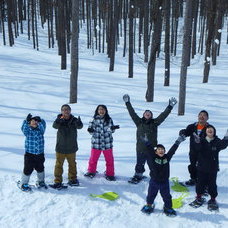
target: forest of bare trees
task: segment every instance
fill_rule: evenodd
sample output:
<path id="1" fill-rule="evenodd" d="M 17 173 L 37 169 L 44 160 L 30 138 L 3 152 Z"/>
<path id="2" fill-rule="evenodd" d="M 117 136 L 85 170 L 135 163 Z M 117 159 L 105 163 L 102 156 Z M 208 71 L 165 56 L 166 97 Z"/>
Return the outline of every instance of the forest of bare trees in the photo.
<path id="1" fill-rule="evenodd" d="M 70 102 L 73 103 L 77 102 L 77 89 L 78 71 L 80 55 L 78 51 L 78 40 L 82 26 L 86 26 L 87 38 L 87 48 L 92 49 L 93 54 L 95 51 L 107 54 L 109 61 L 109 71 L 115 70 L 115 54 L 121 50 L 123 57 L 128 57 L 128 78 L 134 77 L 134 61 L 135 55 L 140 53 L 143 57 L 143 60 L 147 66 L 147 89 L 145 92 L 146 101 L 150 102 L 154 100 L 154 85 L 156 69 L 156 60 L 162 55 L 164 59 L 164 86 L 169 86 L 171 74 L 170 69 L 171 62 L 170 58 L 177 55 L 177 48 L 182 51 L 182 57 L 180 71 L 179 103 L 178 114 L 184 116 L 185 104 L 187 69 L 191 65 L 191 61 L 197 54 L 204 55 L 204 68 L 202 71 L 202 83 L 208 82 L 210 69 L 211 65 L 216 65 L 216 60 L 220 52 L 220 48 L 222 32 L 225 27 L 228 32 L 228 23 L 227 19 L 228 11 L 228 0 L 183 0 L 0 0 L 0 30 L 1 38 L 0 45 L 6 45 L 13 46 L 18 36 L 22 33 L 26 33 L 29 40 L 32 40 L 33 48 L 39 50 L 39 37 L 40 27 L 47 29 L 48 43 L 48 48 L 58 47 L 58 53 L 61 57 L 61 69 L 66 69 L 67 65 L 67 54 L 71 54 L 71 69 Z M 227 31 L 225 35 L 228 44 Z"/>

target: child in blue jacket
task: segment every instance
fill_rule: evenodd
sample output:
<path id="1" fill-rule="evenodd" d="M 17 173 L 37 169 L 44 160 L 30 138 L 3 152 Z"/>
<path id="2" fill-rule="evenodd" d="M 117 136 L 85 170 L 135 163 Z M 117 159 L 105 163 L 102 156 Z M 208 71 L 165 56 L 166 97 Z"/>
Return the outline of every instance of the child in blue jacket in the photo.
<path id="1" fill-rule="evenodd" d="M 38 187 L 46 187 L 46 185 L 44 179 L 45 178 L 44 173 L 44 163 L 45 159 L 44 154 L 44 136 L 43 136 L 46 128 L 46 124 L 45 121 L 38 116 L 32 117 L 32 115 L 28 114 L 27 118 L 23 122 L 21 129 L 26 138 L 25 139 L 25 148 L 24 163 L 24 167 L 21 182 L 21 188 L 23 191 L 27 191 L 31 190 L 28 184 L 29 184 L 30 175 L 31 175 L 34 169 L 37 171 L 37 183 Z"/>

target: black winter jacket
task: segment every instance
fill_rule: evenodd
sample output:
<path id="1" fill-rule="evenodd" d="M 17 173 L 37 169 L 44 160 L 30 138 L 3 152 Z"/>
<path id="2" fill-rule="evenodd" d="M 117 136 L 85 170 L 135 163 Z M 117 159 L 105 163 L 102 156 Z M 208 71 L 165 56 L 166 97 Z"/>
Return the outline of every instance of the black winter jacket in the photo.
<path id="1" fill-rule="evenodd" d="M 182 129 L 180 132 L 180 134 L 184 134 L 187 138 L 188 137 L 190 136 L 189 153 L 192 154 L 198 153 L 198 151 L 197 147 L 198 147 L 195 141 L 193 133 L 196 133 L 198 136 L 197 131 L 197 126 L 198 122 L 195 122 L 195 123 L 188 125 L 186 129 Z M 206 123 L 205 127 L 204 127 L 199 136 L 202 138 L 206 136 L 206 125 L 207 127 L 208 123 Z"/>
<path id="2" fill-rule="evenodd" d="M 141 137 L 147 137 L 148 140 L 152 145 L 154 148 L 157 144 L 157 133 L 158 127 L 167 117 L 170 113 L 172 109 L 172 106 L 168 105 L 164 111 L 160 113 L 160 115 L 156 118 L 148 120 L 145 120 L 145 119 L 138 116 L 132 106 L 130 102 L 127 102 L 126 105 L 128 111 L 131 117 L 137 128 L 136 136 L 137 138 L 136 148 L 137 152 L 142 152 L 140 153 L 147 152 L 148 152 L 148 149 L 145 144 L 141 139 Z"/>
<path id="3" fill-rule="evenodd" d="M 72 115 L 71 115 L 69 120 L 66 120 L 57 118 L 54 122 L 53 124 L 53 128 L 58 129 L 57 134 L 56 148 L 56 152 L 64 154 L 74 153 L 78 150 L 77 137 L 77 129 L 81 129 L 83 126 L 82 122 L 78 119 Z"/>
<path id="4" fill-rule="evenodd" d="M 205 139 L 207 138 L 202 138 L 200 143 L 198 144 L 198 148 L 199 152 L 198 159 L 197 169 L 204 172 L 209 173 L 213 173 L 218 171 L 219 165 L 219 152 L 224 149 L 228 146 L 228 138 L 223 138 L 222 140 L 220 139 L 216 136 L 211 142 L 209 142 Z"/>
<path id="5" fill-rule="evenodd" d="M 169 163 L 171 159 L 178 147 L 178 146 L 175 142 L 173 145 L 167 153 L 162 157 L 161 157 L 154 153 L 156 152 L 149 153 L 147 154 L 148 158 L 147 160 L 149 168 L 150 168 L 150 175 L 152 179 L 158 182 L 164 182 L 168 180 L 170 175 L 170 167 Z M 154 151 L 154 148 L 150 146 L 150 149 Z"/>

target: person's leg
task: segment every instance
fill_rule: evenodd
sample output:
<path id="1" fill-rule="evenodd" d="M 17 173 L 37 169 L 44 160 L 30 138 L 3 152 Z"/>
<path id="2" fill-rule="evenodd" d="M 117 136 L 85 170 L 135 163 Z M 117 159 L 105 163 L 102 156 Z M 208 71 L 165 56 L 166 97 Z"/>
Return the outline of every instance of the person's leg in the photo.
<path id="1" fill-rule="evenodd" d="M 45 177 L 44 170 L 44 165 L 45 159 L 44 154 L 38 154 L 40 155 L 36 155 L 36 158 L 35 169 L 37 172 L 37 179 L 38 183 L 44 182 Z"/>
<path id="2" fill-rule="evenodd" d="M 214 199 L 216 198 L 218 194 L 217 189 L 216 178 L 217 180 L 217 172 L 213 173 L 209 173 L 208 176 L 208 192 L 211 197 L 212 200 L 216 200 Z"/>
<path id="3" fill-rule="evenodd" d="M 88 172 L 91 173 L 96 173 L 98 159 L 99 159 L 101 152 L 101 150 L 96 149 L 92 148 L 91 151 L 91 155 L 89 161 Z"/>
<path id="4" fill-rule="evenodd" d="M 153 204 L 158 192 L 159 188 L 158 184 L 154 181 L 155 180 L 150 179 L 148 190 L 147 198 L 146 200 L 148 205 L 152 205 Z"/>
<path id="5" fill-rule="evenodd" d="M 76 159 L 76 153 L 69 153 L 71 154 L 66 154 L 66 158 L 68 162 L 68 179 L 69 181 L 73 181 L 77 179 L 77 174 Z"/>
<path id="6" fill-rule="evenodd" d="M 197 180 L 197 169 L 196 165 L 198 157 L 197 153 L 190 152 L 189 155 L 190 165 L 189 163 L 188 170 L 190 174 L 190 178 L 196 182 Z"/>
<path id="7" fill-rule="evenodd" d="M 200 198 L 205 191 L 205 188 L 207 184 L 208 180 L 207 174 L 201 171 L 198 171 L 198 180 L 196 184 L 196 193 L 198 198 Z"/>
<path id="8" fill-rule="evenodd" d="M 60 153 L 56 152 L 56 161 L 54 173 L 55 178 L 54 181 L 56 183 L 62 183 L 62 182 L 63 166 L 65 158 L 65 154 Z"/>
<path id="9" fill-rule="evenodd" d="M 144 172 L 145 172 L 145 164 L 147 159 L 146 158 L 146 154 L 141 152 L 137 151 L 137 162 L 135 168 L 135 176 L 137 176 L 142 177 Z"/>
<path id="10" fill-rule="evenodd" d="M 172 208 L 172 197 L 170 193 L 170 191 L 169 180 L 165 181 L 167 182 L 161 183 L 160 184 L 160 193 L 163 199 L 164 205 L 164 207 L 169 209 Z"/>
<path id="11" fill-rule="evenodd" d="M 113 149 L 108 149 L 103 151 L 106 162 L 106 175 L 109 176 L 113 176 L 115 175 L 114 170 L 114 160 L 113 153 Z"/>
<path id="12" fill-rule="evenodd" d="M 24 158 L 24 167 L 22 176 L 21 181 L 22 186 L 24 184 L 28 184 L 29 182 L 30 176 L 32 173 L 34 169 L 34 162 L 33 155 L 28 153 L 25 153 Z"/>

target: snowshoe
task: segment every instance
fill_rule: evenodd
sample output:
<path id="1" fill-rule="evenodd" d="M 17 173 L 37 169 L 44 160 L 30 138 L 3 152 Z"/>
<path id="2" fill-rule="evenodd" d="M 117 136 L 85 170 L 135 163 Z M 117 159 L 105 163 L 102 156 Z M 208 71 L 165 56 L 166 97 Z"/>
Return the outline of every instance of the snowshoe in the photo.
<path id="1" fill-rule="evenodd" d="M 50 187 L 56 189 L 56 190 L 60 190 L 68 188 L 69 187 L 61 183 L 55 183 L 53 184 L 49 184 Z"/>
<path id="2" fill-rule="evenodd" d="M 18 181 L 17 184 L 18 188 L 23 191 L 26 192 L 32 192 L 32 188 L 28 185 L 30 184 L 21 184 L 21 181 Z"/>
<path id="3" fill-rule="evenodd" d="M 106 176 L 108 175 L 105 176 L 106 180 L 111 181 L 116 181 L 116 180 L 115 176 Z"/>
<path id="4" fill-rule="evenodd" d="M 164 207 L 163 210 L 163 211 L 167 216 L 172 217 L 176 216 L 176 211 L 172 208 L 168 208 Z"/>
<path id="5" fill-rule="evenodd" d="M 219 209 L 219 207 L 216 201 L 214 200 L 209 200 L 208 203 L 208 207 L 207 207 L 209 211 L 218 211 Z"/>
<path id="6" fill-rule="evenodd" d="M 150 205 L 146 205 L 142 207 L 144 208 L 141 209 L 142 212 L 148 215 L 151 215 L 149 214 L 153 213 L 154 209 L 154 204 Z"/>
<path id="7" fill-rule="evenodd" d="M 194 208 L 198 208 L 204 204 L 206 200 L 204 199 L 206 198 L 196 198 L 194 201 L 189 204 L 190 206 Z"/>
<path id="8" fill-rule="evenodd" d="M 88 172 L 83 175 L 86 177 L 92 178 L 91 179 L 95 177 L 96 173 L 94 173 Z"/>
<path id="9" fill-rule="evenodd" d="M 48 186 L 44 183 L 46 182 L 42 181 L 40 182 L 36 182 L 36 187 L 39 189 L 48 189 Z"/>
<path id="10" fill-rule="evenodd" d="M 78 179 L 74 179 L 76 180 L 70 180 L 68 183 L 68 185 L 72 187 L 77 186 L 79 186 L 79 182 Z"/>
<path id="11" fill-rule="evenodd" d="M 134 184 L 138 184 L 139 183 L 144 179 L 147 177 L 143 176 L 140 176 L 134 175 L 133 177 L 128 180 L 128 183 Z"/>

